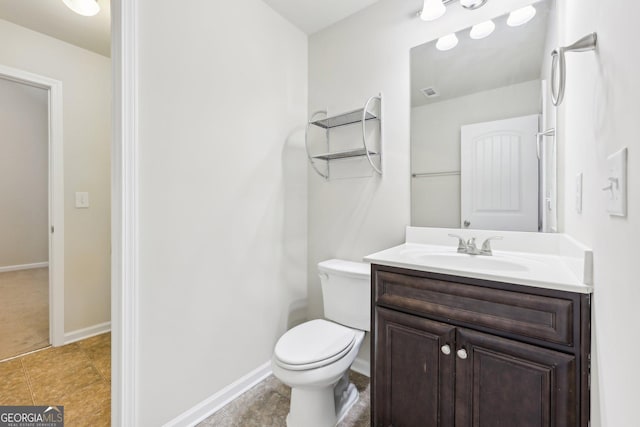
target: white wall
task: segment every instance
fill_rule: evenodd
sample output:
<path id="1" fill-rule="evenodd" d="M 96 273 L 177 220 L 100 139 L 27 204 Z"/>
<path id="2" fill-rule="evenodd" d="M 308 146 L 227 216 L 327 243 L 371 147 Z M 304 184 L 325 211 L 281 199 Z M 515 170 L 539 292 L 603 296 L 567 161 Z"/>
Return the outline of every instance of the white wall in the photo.
<path id="1" fill-rule="evenodd" d="M 316 266 L 318 262 L 334 257 L 359 261 L 366 255 L 404 242 L 404 231 L 410 220 L 410 158 L 409 150 L 410 128 L 410 49 L 442 35 L 468 27 L 472 24 L 504 13 L 528 2 L 524 0 L 495 0 L 473 13 L 462 11 L 458 3 L 453 3 L 444 17 L 429 24 L 413 17 L 423 3 L 418 0 L 381 0 L 363 11 L 311 36 L 309 40 L 309 112 L 327 108 L 334 112 L 347 111 L 361 106 L 368 97 L 383 91 L 383 152 L 384 176 L 327 182 L 310 170 L 309 175 L 309 237 L 308 270 L 309 317 L 322 317 L 322 297 Z M 364 343 L 360 356 L 368 361 L 369 345 Z"/>
<path id="2" fill-rule="evenodd" d="M 460 172 L 460 130 L 463 125 L 492 121 L 540 113 L 541 98 L 540 91 L 540 81 L 534 80 L 446 100 L 417 107 L 411 109 L 411 173 L 427 173 L 455 171 Z M 411 178 L 411 225 L 422 226 L 456 228 L 460 228 L 460 175 L 448 175 Z"/>
<path id="3" fill-rule="evenodd" d="M 560 106 L 558 127 L 562 141 L 560 171 L 564 184 L 564 225 L 566 232 L 592 246 L 594 253 L 593 337 L 594 343 L 592 383 L 592 426 L 629 427 L 638 425 L 638 386 L 640 379 L 636 356 L 640 353 L 637 313 L 640 299 L 638 251 L 636 246 L 640 240 L 640 156 L 640 126 L 638 101 L 640 97 L 640 57 L 637 45 L 637 23 L 640 18 L 640 3 L 631 1 L 615 2 L 591 0 L 562 0 L 559 7 L 560 19 L 566 24 L 560 34 L 561 44 L 569 44 L 592 31 L 598 31 L 598 53 L 567 54 L 567 85 L 564 103 Z M 625 146 L 629 148 L 628 171 L 628 216 L 624 218 L 610 217 L 606 211 L 606 193 L 600 189 L 607 185 L 607 156 Z M 575 175 L 581 171 L 584 175 L 583 214 L 575 212 L 574 190 Z"/>
<path id="4" fill-rule="evenodd" d="M 7 80 L 0 79 L 0 201 L 0 267 L 47 262 L 48 258 L 48 93 L 43 89 Z"/>
<path id="5" fill-rule="evenodd" d="M 61 81 L 63 85 L 63 108 L 65 235 L 65 333 L 99 324 L 110 320 L 110 168 L 111 108 L 111 63 L 110 59 L 0 19 L 0 40 L 11 41 L 0 44 L 0 64 L 20 69 Z M 75 191 L 89 191 L 91 205 L 90 209 L 75 209 Z"/>
<path id="6" fill-rule="evenodd" d="M 289 314 L 306 295 L 306 163 L 300 131 L 307 118 L 307 36 L 259 0 L 178 2 L 141 0 L 139 7 L 140 124 L 139 175 L 139 236 L 140 242 L 139 343 L 137 408 L 140 426 L 159 426 L 184 412 L 269 360 L 276 341 L 290 323 Z"/>

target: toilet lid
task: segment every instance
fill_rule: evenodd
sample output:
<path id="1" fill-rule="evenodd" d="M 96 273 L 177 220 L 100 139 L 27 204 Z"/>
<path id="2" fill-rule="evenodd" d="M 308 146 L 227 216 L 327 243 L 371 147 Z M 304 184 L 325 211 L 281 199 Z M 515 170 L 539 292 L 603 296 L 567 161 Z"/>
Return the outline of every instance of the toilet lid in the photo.
<path id="1" fill-rule="evenodd" d="M 316 319 L 297 326 L 286 332 L 277 342 L 274 353 L 278 361 L 290 366 L 303 365 L 317 365 L 318 362 L 343 356 L 353 345 L 356 334 L 354 330 L 338 324 L 321 319 Z"/>

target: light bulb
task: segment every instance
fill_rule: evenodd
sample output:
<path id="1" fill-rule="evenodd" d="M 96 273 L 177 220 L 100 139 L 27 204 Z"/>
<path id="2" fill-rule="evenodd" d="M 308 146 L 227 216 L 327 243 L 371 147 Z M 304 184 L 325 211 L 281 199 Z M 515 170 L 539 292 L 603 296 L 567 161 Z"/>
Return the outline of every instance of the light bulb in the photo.
<path id="1" fill-rule="evenodd" d="M 443 16 L 446 11 L 446 7 L 441 0 L 424 0 L 424 3 L 420 18 L 425 21 L 431 21 Z"/>
<path id="2" fill-rule="evenodd" d="M 507 20 L 507 24 L 512 27 L 516 27 L 524 24 L 530 21 L 536 14 L 536 9 L 531 5 L 512 11 L 509 15 Z"/>
<path id="3" fill-rule="evenodd" d="M 100 7 L 97 0 L 63 0 L 64 4 L 76 13 L 85 16 L 94 16 L 100 11 Z"/>
<path id="4" fill-rule="evenodd" d="M 456 47 L 458 43 L 458 39 L 454 32 L 450 34 L 439 38 L 436 44 L 436 48 L 441 51 L 447 51 Z"/>
<path id="5" fill-rule="evenodd" d="M 495 29 L 495 23 L 491 20 L 489 20 L 473 26 L 470 32 L 470 37 L 477 40 L 487 37 L 492 34 Z"/>

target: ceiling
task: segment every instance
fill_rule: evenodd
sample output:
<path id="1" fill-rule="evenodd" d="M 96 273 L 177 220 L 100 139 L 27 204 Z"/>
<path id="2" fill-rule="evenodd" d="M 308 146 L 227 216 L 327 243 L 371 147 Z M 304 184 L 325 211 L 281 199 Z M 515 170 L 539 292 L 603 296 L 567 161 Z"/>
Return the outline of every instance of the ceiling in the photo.
<path id="1" fill-rule="evenodd" d="M 413 107 L 434 103 L 482 91 L 533 80 L 540 78 L 545 45 L 545 39 L 550 12 L 548 2 L 542 2 L 535 5 L 537 13 L 533 20 L 520 27 L 510 27 L 506 25 L 506 16 L 495 18 L 496 30 L 488 37 L 481 40 L 470 39 L 468 30 L 456 32 L 460 42 L 454 49 L 443 52 L 435 49 L 435 40 L 414 48 L 411 52 L 411 102 Z M 420 90 L 431 86 L 439 93 L 439 97 L 429 98 L 425 97 Z"/>
<path id="2" fill-rule="evenodd" d="M 97 0 L 101 7 L 101 11 L 96 16 L 90 17 L 84 17 L 76 14 L 66 7 L 61 0 L 0 0 L 0 18 L 105 56 L 110 57 L 110 0 Z M 264 0 L 268 5 L 307 34 L 312 34 L 337 22 L 375 3 L 380 0 Z"/>
<path id="3" fill-rule="evenodd" d="M 313 34 L 375 3 L 380 0 L 262 0 L 277 12 L 307 34 Z"/>
<path id="4" fill-rule="evenodd" d="M 96 16 L 90 17 L 80 16 L 72 11 L 60 0 L 0 0 L 0 18 L 80 47 L 108 57 L 110 56 L 110 0 L 98 0 L 101 10 Z"/>

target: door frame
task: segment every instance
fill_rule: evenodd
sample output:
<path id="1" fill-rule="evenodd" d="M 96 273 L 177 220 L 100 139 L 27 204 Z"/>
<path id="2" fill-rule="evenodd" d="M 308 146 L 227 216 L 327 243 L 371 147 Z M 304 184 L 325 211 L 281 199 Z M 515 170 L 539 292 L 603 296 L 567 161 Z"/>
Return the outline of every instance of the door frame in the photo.
<path id="1" fill-rule="evenodd" d="M 62 82 L 57 80 L 0 64 L 0 78 L 28 85 L 46 90 L 48 94 L 48 204 L 49 256 L 49 342 L 54 346 L 64 345 L 64 178 L 63 121 Z"/>
<path id="2" fill-rule="evenodd" d="M 138 289 L 139 285 L 138 270 L 138 100 L 138 0 L 111 0 L 111 44 L 113 105 L 111 162 L 112 166 L 111 224 L 112 242 L 111 277 L 112 381 L 111 419 L 114 426 L 138 426 L 138 396 Z"/>

